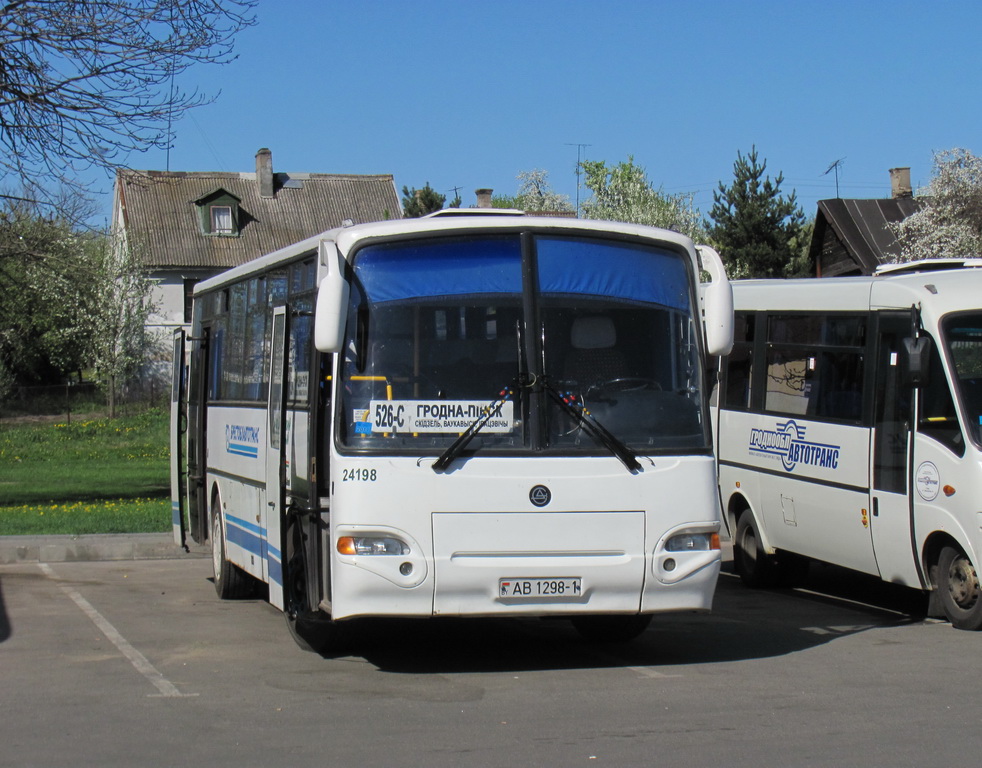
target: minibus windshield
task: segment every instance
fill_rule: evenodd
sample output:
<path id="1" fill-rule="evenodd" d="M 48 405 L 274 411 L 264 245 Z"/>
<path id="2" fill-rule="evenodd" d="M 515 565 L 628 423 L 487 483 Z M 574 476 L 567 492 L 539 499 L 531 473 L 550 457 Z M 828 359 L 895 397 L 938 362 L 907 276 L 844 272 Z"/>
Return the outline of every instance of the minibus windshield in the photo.
<path id="1" fill-rule="evenodd" d="M 966 425 L 976 446 L 982 447 L 982 313 L 960 313 L 946 318 L 943 324 L 943 333 L 955 376 L 955 385 L 962 412 L 965 417 Z"/>

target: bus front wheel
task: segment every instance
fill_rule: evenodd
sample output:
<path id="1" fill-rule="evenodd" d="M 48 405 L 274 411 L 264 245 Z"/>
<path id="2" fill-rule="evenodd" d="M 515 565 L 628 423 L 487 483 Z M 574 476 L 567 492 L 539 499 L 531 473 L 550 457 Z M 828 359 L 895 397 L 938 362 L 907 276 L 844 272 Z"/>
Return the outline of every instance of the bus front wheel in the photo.
<path id="1" fill-rule="evenodd" d="M 288 629 L 296 644 L 304 650 L 325 655 L 336 654 L 345 648 L 348 633 L 346 625 L 333 621 L 327 613 L 310 605 L 313 601 L 308 593 L 306 559 L 308 555 L 302 524 L 298 517 L 291 515 L 287 524 L 284 590 L 285 604 L 284 612 Z"/>
<path id="2" fill-rule="evenodd" d="M 947 545 L 942 551 L 938 563 L 938 582 L 937 587 L 944 612 L 954 628 L 969 630 L 982 630 L 982 595 L 976 570 L 970 559 L 959 549 Z"/>

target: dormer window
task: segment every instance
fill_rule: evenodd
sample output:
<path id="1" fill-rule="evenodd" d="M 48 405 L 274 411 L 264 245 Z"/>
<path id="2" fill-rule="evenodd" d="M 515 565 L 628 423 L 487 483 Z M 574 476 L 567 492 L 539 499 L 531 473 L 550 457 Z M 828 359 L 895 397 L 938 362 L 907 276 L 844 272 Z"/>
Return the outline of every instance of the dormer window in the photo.
<path id="1" fill-rule="evenodd" d="M 202 234 L 213 236 L 234 237 L 239 236 L 242 219 L 242 212 L 239 205 L 241 199 L 224 189 L 219 188 L 193 202 L 197 207 Z"/>
<path id="2" fill-rule="evenodd" d="M 217 205 L 210 206 L 211 220 L 211 234 L 234 234 L 233 215 L 231 206 Z"/>

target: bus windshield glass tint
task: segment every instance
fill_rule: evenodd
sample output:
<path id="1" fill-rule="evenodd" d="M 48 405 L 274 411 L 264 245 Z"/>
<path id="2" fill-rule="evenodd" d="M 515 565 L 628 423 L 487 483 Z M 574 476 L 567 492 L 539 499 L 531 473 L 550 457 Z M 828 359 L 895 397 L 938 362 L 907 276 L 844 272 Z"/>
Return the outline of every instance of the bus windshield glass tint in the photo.
<path id="1" fill-rule="evenodd" d="M 479 418 L 485 422 L 466 450 L 604 454 L 606 449 L 548 394 L 546 384 L 633 449 L 643 453 L 705 451 L 708 444 L 702 409 L 701 376 L 686 254 L 639 243 L 578 235 L 524 235 L 513 233 L 444 237 L 365 246 L 355 254 L 346 347 L 341 366 L 339 440 L 350 449 L 421 452 L 444 449 Z"/>

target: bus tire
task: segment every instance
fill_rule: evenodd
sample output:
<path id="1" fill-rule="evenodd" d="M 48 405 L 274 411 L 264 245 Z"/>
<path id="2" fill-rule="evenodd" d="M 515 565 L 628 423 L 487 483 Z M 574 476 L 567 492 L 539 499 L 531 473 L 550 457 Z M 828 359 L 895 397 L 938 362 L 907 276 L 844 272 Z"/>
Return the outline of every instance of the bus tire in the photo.
<path id="1" fill-rule="evenodd" d="M 243 571 L 228 560 L 226 552 L 226 539 L 220 512 L 216 511 L 212 515 L 212 529 L 211 533 L 212 547 L 213 580 L 218 597 L 223 600 L 242 599 L 253 595 L 255 583 L 251 576 Z"/>
<path id="2" fill-rule="evenodd" d="M 982 628 L 982 595 L 976 570 L 970 559 L 959 549 L 951 546 L 947 546 L 942 549 L 939 559 L 937 572 L 939 597 L 946 616 L 955 628 L 974 631 Z"/>
<path id="3" fill-rule="evenodd" d="M 343 649 L 347 638 L 346 626 L 332 620 L 329 614 L 313 606 L 316 598 L 312 599 L 308 592 L 306 560 L 308 554 L 303 531 L 303 523 L 299 517 L 291 515 L 286 518 L 287 530 L 285 540 L 284 580 L 285 616 L 288 629 L 296 644 L 304 650 L 325 655 L 336 654 Z"/>
<path id="4" fill-rule="evenodd" d="M 741 514 L 738 520 L 733 548 L 734 566 L 743 583 L 752 588 L 766 588 L 776 586 L 778 579 L 778 573 L 774 559 L 765 553 L 760 542 L 760 537 L 752 512 L 747 508 Z"/>
<path id="5" fill-rule="evenodd" d="M 651 623 L 652 615 L 648 614 L 637 614 L 633 615 L 598 615 L 578 616 L 571 619 L 572 624 L 582 637 L 590 642 L 609 643 L 619 643 L 633 640 L 642 634 Z"/>
<path id="6" fill-rule="evenodd" d="M 347 627 L 338 622 L 333 621 L 329 615 L 322 611 L 310 611 L 299 614 L 288 610 L 284 613 L 289 632 L 299 647 L 304 650 L 326 656 L 335 655 L 346 649 L 348 636 Z"/>

